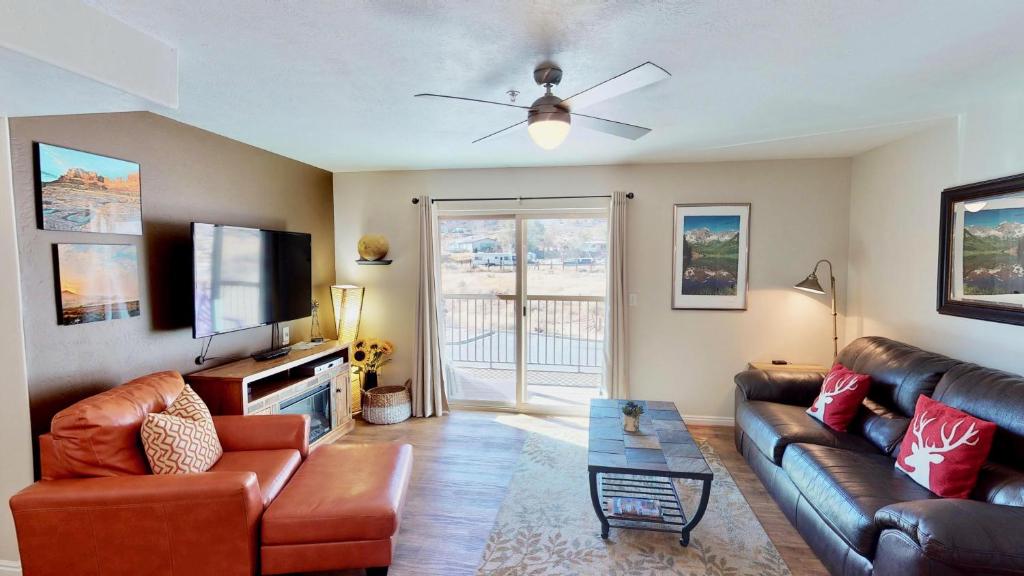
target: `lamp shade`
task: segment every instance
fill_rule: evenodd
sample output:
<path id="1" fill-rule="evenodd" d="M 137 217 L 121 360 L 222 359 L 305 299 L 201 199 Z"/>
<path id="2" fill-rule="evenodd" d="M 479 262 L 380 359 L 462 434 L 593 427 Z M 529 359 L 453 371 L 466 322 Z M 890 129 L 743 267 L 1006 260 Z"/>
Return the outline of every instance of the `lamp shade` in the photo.
<path id="1" fill-rule="evenodd" d="M 555 96 L 551 95 L 550 91 L 534 102 L 528 114 L 528 133 L 535 144 L 546 150 L 552 150 L 561 145 L 568 135 L 571 128 L 571 115 L 567 108 L 561 106 L 561 100 Z"/>
<path id="2" fill-rule="evenodd" d="M 334 313 L 337 324 L 338 341 L 344 343 L 353 342 L 358 335 L 365 288 L 352 285 L 332 285 L 331 291 Z"/>
<path id="3" fill-rule="evenodd" d="M 818 280 L 817 276 L 813 273 L 812 273 L 805 278 L 805 279 L 794 286 L 794 288 L 808 292 L 824 295 L 826 293 Z"/>
<path id="4" fill-rule="evenodd" d="M 528 132 L 532 140 L 540 147 L 546 150 L 551 150 L 557 148 L 566 138 L 570 131 L 570 124 L 567 120 L 555 119 L 546 119 L 529 123 L 528 128 Z"/>

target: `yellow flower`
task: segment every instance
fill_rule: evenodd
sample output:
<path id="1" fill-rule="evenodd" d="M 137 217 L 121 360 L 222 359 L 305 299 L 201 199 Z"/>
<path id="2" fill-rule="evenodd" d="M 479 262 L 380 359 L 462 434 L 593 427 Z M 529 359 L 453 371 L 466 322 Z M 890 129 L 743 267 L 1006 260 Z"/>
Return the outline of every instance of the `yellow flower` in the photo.
<path id="1" fill-rule="evenodd" d="M 363 350 L 357 349 L 352 355 L 352 363 L 357 366 L 361 367 L 367 358 L 367 353 Z"/>
<path id="2" fill-rule="evenodd" d="M 377 338 L 360 338 L 354 342 L 350 357 L 352 365 L 363 370 L 375 371 L 388 362 L 388 358 L 394 351 L 394 345 L 388 340 Z"/>

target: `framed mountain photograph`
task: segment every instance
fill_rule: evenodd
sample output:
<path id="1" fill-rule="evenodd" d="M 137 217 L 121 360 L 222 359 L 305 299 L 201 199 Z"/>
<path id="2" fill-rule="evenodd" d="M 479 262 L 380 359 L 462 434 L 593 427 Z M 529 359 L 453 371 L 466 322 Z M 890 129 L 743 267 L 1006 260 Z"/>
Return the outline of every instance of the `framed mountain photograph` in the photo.
<path id="1" fill-rule="evenodd" d="M 58 324 L 70 325 L 140 316 L 137 248 L 133 245 L 91 244 L 55 244 L 53 249 L 57 276 L 58 296 L 57 300 Z"/>
<path id="2" fill-rule="evenodd" d="M 937 308 L 940 313 L 1024 326 L 1024 174 L 947 189 L 942 194 L 940 224 L 939 270 Z"/>
<path id="3" fill-rule="evenodd" d="M 672 309 L 745 310 L 747 297 L 750 204 L 674 204 Z"/>
<path id="4" fill-rule="evenodd" d="M 140 168 L 137 163 L 58 146 L 36 142 L 34 146 L 35 179 L 38 228 L 46 230 L 142 235 L 142 223 Z"/>

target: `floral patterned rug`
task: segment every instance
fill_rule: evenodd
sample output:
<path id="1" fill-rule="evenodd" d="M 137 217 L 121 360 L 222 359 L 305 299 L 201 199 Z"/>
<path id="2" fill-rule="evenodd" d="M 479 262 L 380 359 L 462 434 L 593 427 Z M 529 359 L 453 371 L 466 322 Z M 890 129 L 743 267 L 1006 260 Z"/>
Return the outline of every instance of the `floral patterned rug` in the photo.
<path id="1" fill-rule="evenodd" d="M 717 455 L 705 441 L 697 441 L 715 475 L 707 514 L 693 531 L 689 548 L 680 547 L 678 534 L 612 528 L 608 541 L 600 538 L 600 525 L 591 505 L 587 471 L 587 432 L 585 419 L 549 420 L 519 416 L 514 422 L 528 431 L 524 448 L 486 547 L 477 575 L 526 576 L 582 575 L 621 576 L 661 575 L 740 576 L 787 576 L 791 573 Z M 700 484 L 679 480 L 678 487 L 686 511 L 694 511 Z"/>

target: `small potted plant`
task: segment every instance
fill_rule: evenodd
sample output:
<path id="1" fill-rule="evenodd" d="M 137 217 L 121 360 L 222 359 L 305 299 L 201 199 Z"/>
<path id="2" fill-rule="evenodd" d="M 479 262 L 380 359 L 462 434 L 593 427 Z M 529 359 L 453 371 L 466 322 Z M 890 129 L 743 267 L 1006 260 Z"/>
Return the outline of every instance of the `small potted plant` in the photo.
<path id="1" fill-rule="evenodd" d="M 362 376 L 362 389 L 367 390 L 375 388 L 378 384 L 378 374 L 384 365 L 390 361 L 390 357 L 394 350 L 393 344 L 387 340 L 372 338 L 361 338 L 354 342 L 351 358 L 351 362 L 356 372 Z"/>
<path id="2" fill-rule="evenodd" d="M 639 418 L 645 411 L 644 406 L 631 400 L 622 406 L 622 412 L 624 416 L 623 421 L 623 427 L 626 432 L 635 432 L 639 431 Z"/>

